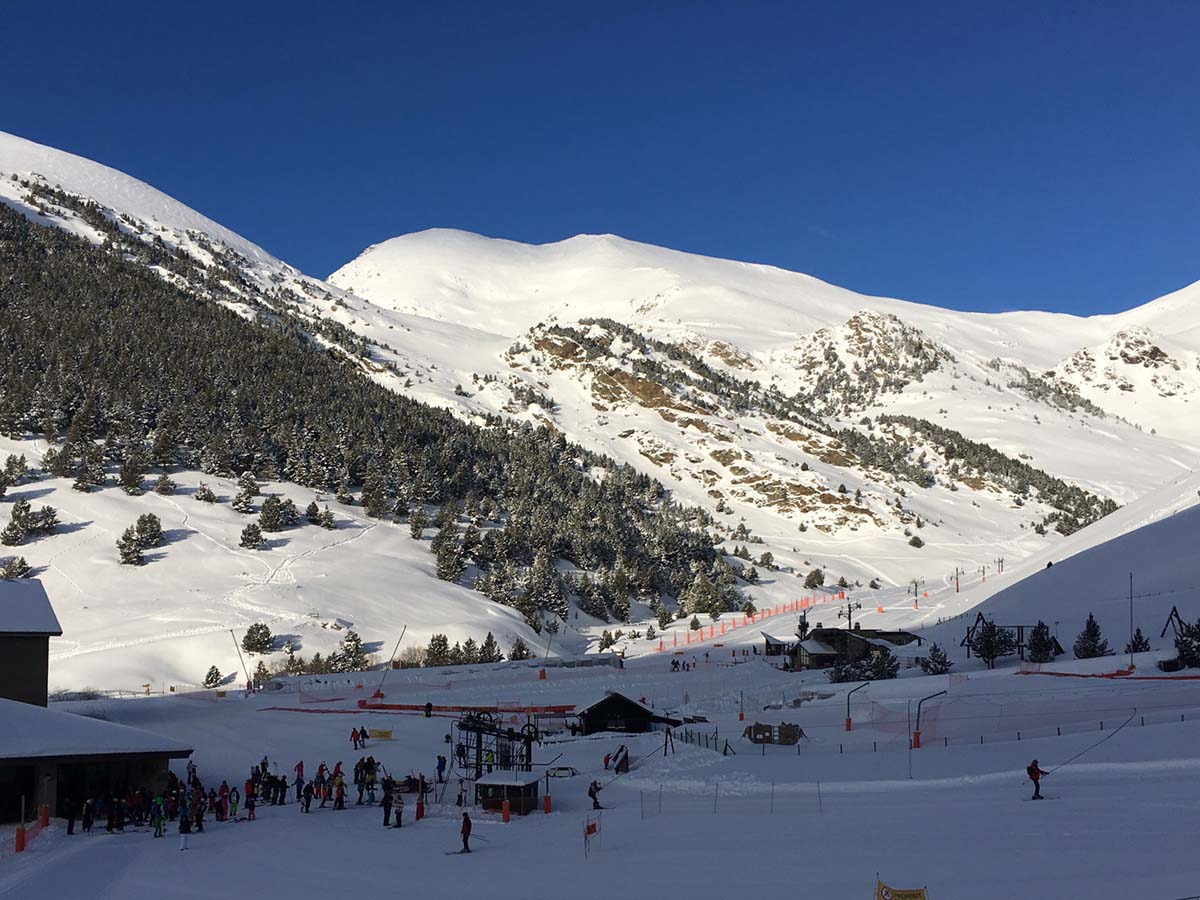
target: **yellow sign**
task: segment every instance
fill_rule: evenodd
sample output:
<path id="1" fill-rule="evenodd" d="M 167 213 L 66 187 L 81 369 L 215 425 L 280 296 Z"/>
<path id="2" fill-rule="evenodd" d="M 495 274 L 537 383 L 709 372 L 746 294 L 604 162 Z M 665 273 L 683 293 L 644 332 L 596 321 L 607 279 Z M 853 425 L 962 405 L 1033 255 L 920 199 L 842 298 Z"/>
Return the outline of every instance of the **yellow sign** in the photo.
<path id="1" fill-rule="evenodd" d="M 373 739 L 391 740 L 393 736 L 392 729 L 375 729 L 373 728 L 368 730 L 369 737 Z"/>
<path id="2" fill-rule="evenodd" d="M 927 894 L 925 888 L 910 890 L 902 890 L 889 887 L 878 880 L 877 885 L 876 900 L 927 900 Z"/>

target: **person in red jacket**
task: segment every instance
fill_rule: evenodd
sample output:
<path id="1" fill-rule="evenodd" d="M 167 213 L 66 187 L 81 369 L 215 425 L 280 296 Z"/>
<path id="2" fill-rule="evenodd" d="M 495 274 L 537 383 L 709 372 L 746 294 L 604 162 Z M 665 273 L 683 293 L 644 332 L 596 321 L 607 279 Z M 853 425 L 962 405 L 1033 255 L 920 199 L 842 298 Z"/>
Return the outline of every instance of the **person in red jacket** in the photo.
<path id="1" fill-rule="evenodd" d="M 470 853 L 469 840 L 472 828 L 472 823 L 468 813 L 464 810 L 462 818 L 462 823 L 460 833 L 462 838 L 463 848 L 461 852 L 466 853 Z"/>
<path id="2" fill-rule="evenodd" d="M 360 737 L 357 728 L 353 728 L 351 733 L 350 738 L 352 742 L 354 750 L 359 750 L 359 745 Z"/>
<path id="3" fill-rule="evenodd" d="M 1040 792 L 1040 778 L 1050 773 L 1039 768 L 1038 760 L 1034 759 L 1027 769 L 1028 776 L 1034 785 L 1034 793 L 1031 799 L 1035 800 L 1044 798 Z"/>

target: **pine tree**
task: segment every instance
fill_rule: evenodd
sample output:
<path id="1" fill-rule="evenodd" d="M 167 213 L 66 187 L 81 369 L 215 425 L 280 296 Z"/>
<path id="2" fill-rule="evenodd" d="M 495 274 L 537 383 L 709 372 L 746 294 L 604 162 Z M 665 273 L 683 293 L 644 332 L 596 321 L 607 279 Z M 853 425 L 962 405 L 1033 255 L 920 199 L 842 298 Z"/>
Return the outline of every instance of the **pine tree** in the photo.
<path id="1" fill-rule="evenodd" d="M 515 638 L 509 653 L 509 659 L 515 661 L 528 660 L 533 658 L 533 654 L 528 646 L 520 636 Z"/>
<path id="2" fill-rule="evenodd" d="M 162 473 L 155 482 L 153 490 L 156 494 L 165 496 L 174 494 L 177 488 L 176 484 L 166 473 Z"/>
<path id="3" fill-rule="evenodd" d="M 314 499 L 306 508 L 305 515 L 308 522 L 313 525 L 321 525 L 321 511 Z"/>
<path id="4" fill-rule="evenodd" d="M 218 500 L 216 494 L 205 483 L 200 482 L 199 486 L 194 495 L 194 499 L 201 502 L 210 503 L 214 503 Z"/>
<path id="5" fill-rule="evenodd" d="M 282 527 L 281 514 L 281 504 L 278 496 L 272 494 L 265 498 L 261 506 L 258 523 L 260 528 L 263 532 L 273 533 L 280 531 Z"/>
<path id="6" fill-rule="evenodd" d="M 139 516 L 135 528 L 139 547 L 144 550 L 160 546 L 163 540 L 163 532 L 159 518 L 155 514 L 148 513 Z"/>
<path id="7" fill-rule="evenodd" d="M 222 681 L 223 677 L 217 666 L 213 665 L 208 671 L 203 681 L 204 688 L 212 689 L 218 687 Z"/>
<path id="8" fill-rule="evenodd" d="M 953 665 L 948 656 L 941 646 L 935 642 L 930 647 L 927 656 L 919 659 L 919 665 L 926 674 L 933 675 L 947 674 Z"/>
<path id="9" fill-rule="evenodd" d="M 449 645 L 447 637 L 443 634 L 435 634 L 431 636 L 426 652 L 426 664 L 429 666 L 442 666 L 448 664 L 449 656 Z"/>
<path id="10" fill-rule="evenodd" d="M 231 503 L 232 508 L 239 513 L 246 514 L 250 514 L 254 512 L 253 495 L 249 494 L 244 491 L 240 491 L 235 497 Z"/>
<path id="11" fill-rule="evenodd" d="M 1011 631 L 1001 628 L 985 618 L 976 629 L 969 643 L 970 650 L 986 663 L 989 669 L 994 669 L 996 660 L 1002 657 L 1011 655 L 1016 652 L 1016 640 Z"/>
<path id="12" fill-rule="evenodd" d="M 422 507 L 416 507 L 409 516 L 410 533 L 414 539 L 421 540 L 423 536 L 423 532 L 428 522 L 428 517 Z"/>
<path id="13" fill-rule="evenodd" d="M 1090 612 L 1083 629 L 1074 642 L 1073 649 L 1075 658 L 1082 659 L 1097 658 L 1108 654 L 1108 643 L 1106 639 L 1102 639 L 1100 627 Z"/>
<path id="14" fill-rule="evenodd" d="M 467 664 L 474 664 L 480 662 L 479 651 L 478 646 L 473 638 L 467 638 L 462 645 L 462 654 L 463 662 Z"/>
<path id="15" fill-rule="evenodd" d="M 652 640 L 658 635 L 652 623 L 647 626 L 645 637 L 646 636 L 647 640 Z"/>
<path id="16" fill-rule="evenodd" d="M 336 661 L 332 670 L 339 672 L 355 672 L 367 669 L 370 663 L 362 641 L 358 634 L 352 630 L 348 630 L 336 653 Z"/>
<path id="17" fill-rule="evenodd" d="M 134 526 L 129 526 L 122 534 L 116 543 L 121 564 L 130 565 L 141 565 L 144 561 L 142 549 Z"/>
<path id="18" fill-rule="evenodd" d="M 294 501 L 290 498 L 284 498 L 279 505 L 279 522 L 281 529 L 286 529 L 294 527 L 299 523 L 300 517 L 300 513 Z"/>
<path id="19" fill-rule="evenodd" d="M 819 568 L 815 568 L 809 572 L 804 581 L 804 588 L 812 590 L 825 584 L 825 576 L 823 570 Z"/>
<path id="20" fill-rule="evenodd" d="M 246 549 L 256 550 L 261 549 L 265 541 L 261 528 L 258 524 L 253 522 L 245 526 L 241 533 L 239 546 Z"/>
<path id="21" fill-rule="evenodd" d="M 1175 640 L 1175 645 L 1179 662 L 1184 668 L 1200 668 L 1200 620 L 1195 623 L 1184 623 Z"/>
<path id="22" fill-rule="evenodd" d="M 844 683 L 870 680 L 868 671 L 862 662 L 858 661 L 852 662 L 844 658 L 839 658 L 827 671 L 827 677 L 831 683 Z"/>
<path id="23" fill-rule="evenodd" d="M 250 654 L 266 654 L 272 652 L 275 639 L 266 623 L 254 623 L 248 627 L 241 643 L 242 649 Z"/>
<path id="24" fill-rule="evenodd" d="M 326 506 L 322 512 L 321 517 L 321 526 L 327 530 L 332 530 L 336 529 L 336 521 L 334 515 L 330 509 Z"/>
<path id="25" fill-rule="evenodd" d="M 674 617 L 670 610 L 660 603 L 655 610 L 655 616 L 660 628 L 664 630 L 668 628 Z"/>
<path id="26" fill-rule="evenodd" d="M 243 471 L 237 481 L 240 493 L 249 498 L 255 497 L 259 495 L 260 489 L 257 481 L 253 473 L 249 471 Z"/>
<path id="27" fill-rule="evenodd" d="M 442 543 L 435 552 L 435 562 L 436 574 L 439 579 L 452 582 L 456 580 L 465 568 L 462 554 L 456 540 L 449 540 Z"/>
<path id="28" fill-rule="evenodd" d="M 369 467 L 362 487 L 362 501 L 365 513 L 374 518 L 383 518 L 389 516 L 392 510 L 388 500 L 386 480 L 378 464 L 372 463 Z"/>
<path id="29" fill-rule="evenodd" d="M 696 615 L 693 615 L 689 623 L 689 629 L 692 631 L 697 631 L 702 629 L 701 623 L 699 619 Z"/>
<path id="30" fill-rule="evenodd" d="M 260 660 L 253 674 L 253 680 L 256 687 L 261 689 L 269 683 L 270 679 L 270 673 L 266 666 L 264 661 Z"/>
<path id="31" fill-rule="evenodd" d="M 465 661 L 464 656 L 463 649 L 460 643 L 456 642 L 450 649 L 447 656 L 447 663 L 450 665 L 463 665 Z"/>
<path id="32" fill-rule="evenodd" d="M 480 662 L 487 663 L 503 661 L 504 657 L 492 633 L 489 630 L 484 641 L 480 646 L 479 655 Z"/>
<path id="33" fill-rule="evenodd" d="M 23 556 L 15 556 L 6 560 L 0 568 L 0 579 L 5 580 L 23 579 L 28 577 L 32 574 L 32 569 Z"/>
<path id="34" fill-rule="evenodd" d="M 868 680 L 885 680 L 897 678 L 899 670 L 899 660 L 893 652 L 885 648 L 871 655 L 867 669 Z"/>
<path id="35" fill-rule="evenodd" d="M 1138 627 L 1135 632 L 1132 638 L 1126 645 L 1123 652 L 1127 654 L 1146 652 L 1151 649 L 1149 642 Z"/>
<path id="36" fill-rule="evenodd" d="M 1055 657 L 1055 651 L 1054 642 L 1048 625 L 1043 621 L 1039 620 L 1031 633 L 1028 645 L 1028 654 L 1030 662 L 1039 663 L 1051 662 Z"/>
<path id="37" fill-rule="evenodd" d="M 119 473 L 118 482 L 124 491 L 130 495 L 140 495 L 142 491 L 142 482 L 148 462 L 141 448 L 131 448 L 125 453 Z"/>
<path id="38" fill-rule="evenodd" d="M 25 542 L 27 535 L 26 528 L 15 518 L 10 521 L 0 533 L 0 544 L 7 546 L 17 546 Z"/>

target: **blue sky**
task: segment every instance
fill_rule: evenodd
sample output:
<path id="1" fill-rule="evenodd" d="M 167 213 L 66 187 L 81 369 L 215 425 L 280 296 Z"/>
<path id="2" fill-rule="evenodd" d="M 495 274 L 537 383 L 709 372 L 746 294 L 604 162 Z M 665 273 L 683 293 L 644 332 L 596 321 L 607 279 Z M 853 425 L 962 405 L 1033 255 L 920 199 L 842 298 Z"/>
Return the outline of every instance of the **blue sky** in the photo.
<path id="1" fill-rule="evenodd" d="M 19 1 L 6 9 L 0 128 L 104 162 L 150 182 L 309 272 L 323 277 L 375 241 L 437 225 L 537 243 L 602 231 L 689 251 L 780 265 L 862 291 L 975 310 L 1042 308 L 1084 313 L 1118 311 L 1200 279 L 1200 67 L 1196 63 L 1200 2 L 554 3 L 129 4 Z"/>

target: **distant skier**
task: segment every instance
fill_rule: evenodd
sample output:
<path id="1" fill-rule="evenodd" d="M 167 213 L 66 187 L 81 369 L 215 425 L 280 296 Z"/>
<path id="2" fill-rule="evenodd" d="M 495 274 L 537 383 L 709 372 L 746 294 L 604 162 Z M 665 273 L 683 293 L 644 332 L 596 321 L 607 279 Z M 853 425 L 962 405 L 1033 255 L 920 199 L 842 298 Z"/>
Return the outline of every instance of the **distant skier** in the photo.
<path id="1" fill-rule="evenodd" d="M 361 749 L 367 749 L 368 730 L 365 726 L 359 728 L 360 741 Z"/>
<path id="2" fill-rule="evenodd" d="M 180 816 L 179 821 L 179 834 L 180 838 L 179 851 L 185 851 L 189 849 L 188 844 L 189 836 L 191 832 L 191 819 L 185 814 Z"/>
<path id="3" fill-rule="evenodd" d="M 460 831 L 463 846 L 462 853 L 470 853 L 469 840 L 472 829 L 472 823 L 470 818 L 468 812 L 464 811 L 462 817 L 462 823 Z"/>
<path id="4" fill-rule="evenodd" d="M 438 783 L 444 783 L 445 779 L 444 775 L 447 763 L 446 757 L 439 754 L 437 756 L 436 779 Z"/>
<path id="5" fill-rule="evenodd" d="M 1040 781 L 1041 777 L 1046 776 L 1050 773 L 1039 768 L 1038 760 L 1034 759 L 1027 769 L 1028 776 L 1034 785 L 1034 793 L 1031 799 L 1036 800 L 1044 798 L 1040 791 Z"/>
<path id="6" fill-rule="evenodd" d="M 233 820 L 237 819 L 238 808 L 241 799 L 241 795 L 236 786 L 231 789 L 229 796 L 230 808 L 230 816 Z"/>
<path id="7" fill-rule="evenodd" d="M 383 824 L 385 828 L 390 826 L 391 813 L 393 802 L 393 796 L 392 781 L 390 777 L 384 777 L 382 784 L 382 794 Z"/>
<path id="8" fill-rule="evenodd" d="M 309 813 L 314 793 L 314 783 L 311 781 L 305 784 L 303 790 L 303 798 L 302 813 Z"/>
<path id="9" fill-rule="evenodd" d="M 359 749 L 360 739 L 358 728 L 353 728 L 350 737 L 353 745 L 353 749 L 357 751 Z"/>
<path id="10" fill-rule="evenodd" d="M 593 804 L 593 809 L 597 811 L 603 807 L 599 804 L 598 797 L 601 787 L 597 781 L 593 780 L 589 786 L 587 793 Z"/>

